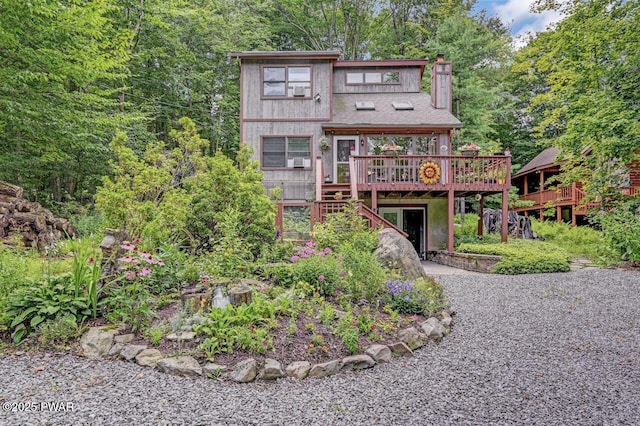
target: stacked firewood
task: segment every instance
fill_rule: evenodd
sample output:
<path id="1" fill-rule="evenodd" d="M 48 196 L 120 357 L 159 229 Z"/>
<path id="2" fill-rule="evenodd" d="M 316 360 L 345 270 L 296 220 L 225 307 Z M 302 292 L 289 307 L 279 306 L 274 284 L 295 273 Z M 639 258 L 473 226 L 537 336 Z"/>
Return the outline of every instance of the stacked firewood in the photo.
<path id="1" fill-rule="evenodd" d="M 74 236 L 78 233 L 68 220 L 55 217 L 49 210 L 45 209 L 37 202 L 31 202 L 22 198 L 24 190 L 20 187 L 0 180 L 0 242 L 9 245 L 15 245 L 22 244 L 26 247 L 32 247 L 42 251 L 54 245 L 57 240 Z"/>

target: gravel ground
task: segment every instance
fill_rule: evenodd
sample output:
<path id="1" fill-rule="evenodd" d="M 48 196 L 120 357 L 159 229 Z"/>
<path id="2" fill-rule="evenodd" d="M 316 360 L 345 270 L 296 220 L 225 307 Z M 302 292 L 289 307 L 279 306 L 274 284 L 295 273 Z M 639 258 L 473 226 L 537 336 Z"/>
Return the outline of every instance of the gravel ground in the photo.
<path id="1" fill-rule="evenodd" d="M 439 344 L 431 344 L 417 351 L 416 356 L 357 373 L 344 373 L 324 379 L 290 380 L 242 385 L 208 379 L 190 379 L 173 377 L 123 362 L 94 361 L 67 356 L 5 356 L 0 359 L 0 401 L 4 403 L 32 403 L 38 412 L 0 412 L 0 425 L 50 424 L 57 425 L 187 424 L 192 425 L 331 425 L 526 424 L 563 425 L 640 424 L 640 273 L 614 270 L 583 270 L 569 273 L 520 276 L 497 276 L 478 274 L 433 276 L 442 283 L 457 315 L 454 331 Z M 73 412 L 48 411 L 53 402 L 69 403 Z"/>

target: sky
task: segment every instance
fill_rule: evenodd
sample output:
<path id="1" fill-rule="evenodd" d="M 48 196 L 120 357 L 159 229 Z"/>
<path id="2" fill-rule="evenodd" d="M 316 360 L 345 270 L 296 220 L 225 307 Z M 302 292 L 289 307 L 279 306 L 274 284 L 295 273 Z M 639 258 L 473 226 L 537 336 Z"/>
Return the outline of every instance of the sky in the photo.
<path id="1" fill-rule="evenodd" d="M 489 16 L 498 15 L 505 24 L 509 25 L 516 46 L 521 46 L 525 44 L 521 37 L 530 33 L 534 34 L 545 30 L 549 24 L 560 20 L 561 16 L 558 12 L 552 11 L 546 11 L 543 13 L 531 13 L 530 8 L 534 0 L 477 0 L 476 10 L 487 9 Z"/>

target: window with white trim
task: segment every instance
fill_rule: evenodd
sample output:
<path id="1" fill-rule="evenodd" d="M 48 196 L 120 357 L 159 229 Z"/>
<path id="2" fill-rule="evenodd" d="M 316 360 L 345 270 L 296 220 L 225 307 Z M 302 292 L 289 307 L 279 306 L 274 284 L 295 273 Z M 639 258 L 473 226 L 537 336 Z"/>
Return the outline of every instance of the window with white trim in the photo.
<path id="1" fill-rule="evenodd" d="M 311 168 L 311 137 L 283 136 L 272 137 L 262 137 L 262 168 Z"/>
<path id="2" fill-rule="evenodd" d="M 311 66 L 264 66 L 262 69 L 263 97 L 280 97 L 284 98 L 293 97 L 311 97 Z"/>

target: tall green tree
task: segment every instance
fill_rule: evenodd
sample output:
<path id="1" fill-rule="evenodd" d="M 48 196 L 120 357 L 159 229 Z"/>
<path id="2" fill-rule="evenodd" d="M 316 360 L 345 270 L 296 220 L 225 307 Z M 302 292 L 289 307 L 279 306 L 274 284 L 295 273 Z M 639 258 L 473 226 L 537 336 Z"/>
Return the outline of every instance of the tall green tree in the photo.
<path id="1" fill-rule="evenodd" d="M 118 113 L 116 94 L 113 90 L 126 74 L 129 56 L 126 46 L 129 32 L 119 30 L 108 17 L 114 6 L 107 0 L 74 1 L 56 0 L 42 0 L 35 2 L 7 0 L 0 7 L 0 178 L 19 184 L 45 201 L 61 201 L 90 191 L 108 170 L 106 166 L 109 155 L 105 139 L 118 126 L 131 118 Z"/>
<path id="2" fill-rule="evenodd" d="M 148 130 L 153 138 L 169 142 L 169 133 L 177 124 L 180 117 L 189 117 L 200 126 L 202 135 L 210 141 L 209 152 L 214 153 L 219 149 L 232 156 L 239 147 L 239 84 L 237 67 L 229 65 L 229 52 L 236 50 L 268 49 L 272 23 L 268 18 L 271 14 L 270 1 L 262 2 L 227 0 L 144 0 L 138 1 L 122 0 L 122 7 L 117 11 L 119 22 L 134 33 L 130 45 L 131 57 L 130 74 L 126 82 L 127 88 L 122 97 L 130 102 L 130 107 L 149 115 Z"/>
<path id="3" fill-rule="evenodd" d="M 500 140 L 497 128 L 511 107 L 511 97 L 507 91 L 506 80 L 511 51 L 507 28 L 492 19 L 486 19 L 484 15 L 471 17 L 463 6 L 459 6 L 456 13 L 446 17 L 439 23 L 435 35 L 425 46 L 426 55 L 434 58 L 436 53 L 443 53 L 446 59 L 453 63 L 453 111 L 464 124 L 457 141 L 460 144 L 471 142 L 476 143 L 489 152 L 495 152 L 509 145 L 508 141 Z"/>
<path id="4" fill-rule="evenodd" d="M 567 17 L 553 29 L 537 37 L 518 53 L 513 68 L 524 84 L 531 88 L 528 110 L 534 121 L 534 136 L 542 145 L 559 147 L 568 160 L 565 166 L 567 180 L 584 182 L 589 193 L 610 200 L 618 191 L 612 190 L 624 182 L 626 165 L 637 158 L 640 145 L 640 93 L 637 89 L 640 85 L 640 51 L 637 47 L 640 30 L 640 3 L 621 0 L 592 0 L 587 2 L 575 0 L 565 4 L 562 8 Z M 545 2 L 539 2 L 540 7 L 557 7 Z"/>
<path id="5" fill-rule="evenodd" d="M 275 9 L 274 32 L 274 40 L 279 50 L 295 49 L 318 50 L 337 50 L 342 52 L 345 59 L 363 59 L 368 53 L 368 46 L 370 39 L 370 23 L 377 3 L 373 0 L 274 0 Z"/>

